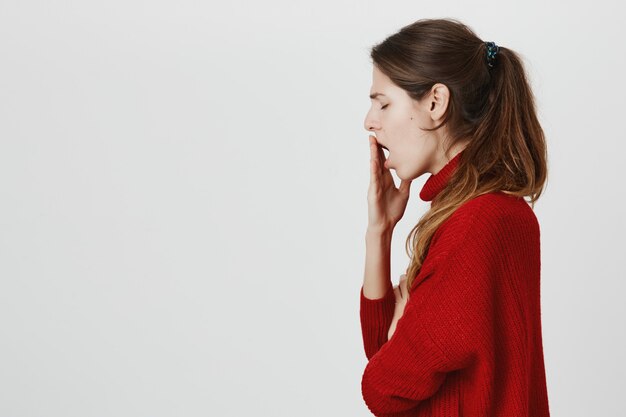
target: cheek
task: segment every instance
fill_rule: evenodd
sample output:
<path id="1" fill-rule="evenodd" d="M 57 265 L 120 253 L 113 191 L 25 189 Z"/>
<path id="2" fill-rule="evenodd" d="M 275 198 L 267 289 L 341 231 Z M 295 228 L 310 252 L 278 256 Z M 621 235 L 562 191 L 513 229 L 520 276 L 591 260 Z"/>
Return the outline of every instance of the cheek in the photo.
<path id="1" fill-rule="evenodd" d="M 410 149 L 412 145 L 410 138 L 410 132 L 406 129 L 399 133 L 399 135 L 394 139 L 396 139 L 393 144 L 394 145 L 394 149 L 397 153 L 402 154 L 406 154 Z"/>

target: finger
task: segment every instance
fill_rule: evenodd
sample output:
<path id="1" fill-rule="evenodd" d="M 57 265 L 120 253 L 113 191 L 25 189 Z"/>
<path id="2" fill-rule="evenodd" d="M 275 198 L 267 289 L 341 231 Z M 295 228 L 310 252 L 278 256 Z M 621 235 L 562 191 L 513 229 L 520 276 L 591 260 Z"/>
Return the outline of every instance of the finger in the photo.
<path id="1" fill-rule="evenodd" d="M 376 144 L 375 140 L 373 136 L 369 136 L 370 156 L 370 183 L 377 186 L 380 174 L 380 168 L 378 165 L 376 150 Z"/>
<path id="2" fill-rule="evenodd" d="M 380 160 L 377 147 L 378 148 L 379 146 L 376 140 L 373 136 L 369 136 L 370 146 L 370 155 L 372 160 L 376 161 L 377 165 L 376 164 L 377 168 L 380 172 L 382 172 L 381 167 Z"/>
<path id="3" fill-rule="evenodd" d="M 370 149 L 370 157 L 373 158 L 375 157 L 375 155 L 373 151 L 374 149 L 372 145 L 375 145 L 376 143 L 374 137 L 370 135 L 368 138 L 369 145 Z"/>
<path id="4" fill-rule="evenodd" d="M 407 279 L 406 274 L 403 274 L 399 282 L 399 286 L 403 286 L 406 287 L 407 283 Z"/>
<path id="5" fill-rule="evenodd" d="M 378 172 L 377 164 L 375 160 L 371 159 L 370 162 L 370 183 L 374 185 L 377 185 L 378 181 L 378 175 L 377 170 Z"/>
<path id="6" fill-rule="evenodd" d="M 371 153 L 373 154 L 371 155 L 373 158 L 382 159 L 381 163 L 384 163 L 385 157 L 384 158 L 384 153 L 382 151 L 382 147 L 378 142 L 375 136 L 371 135 L 369 135 L 369 140 L 371 145 L 373 143 L 375 146 L 375 153 Z"/>
<path id="7" fill-rule="evenodd" d="M 405 285 L 407 280 L 406 275 L 407 274 L 403 274 L 400 276 L 399 285 L 400 286 L 401 286 Z"/>
<path id="8" fill-rule="evenodd" d="M 406 274 L 403 274 L 401 277 L 399 285 L 404 295 L 408 294 L 408 286 Z"/>
<path id="9" fill-rule="evenodd" d="M 393 178 L 391 174 L 390 169 L 385 167 L 385 163 L 387 159 L 387 158 L 384 153 L 383 148 L 381 145 L 376 142 L 377 143 L 378 153 L 378 158 L 379 164 L 381 168 L 381 175 L 387 180 L 392 182 L 393 184 Z"/>
<path id="10" fill-rule="evenodd" d="M 385 168 L 384 164 L 387 158 L 386 157 L 384 153 L 383 149 L 381 145 L 377 143 L 378 157 L 381 163 L 381 165 L 384 169 L 389 170 Z"/>

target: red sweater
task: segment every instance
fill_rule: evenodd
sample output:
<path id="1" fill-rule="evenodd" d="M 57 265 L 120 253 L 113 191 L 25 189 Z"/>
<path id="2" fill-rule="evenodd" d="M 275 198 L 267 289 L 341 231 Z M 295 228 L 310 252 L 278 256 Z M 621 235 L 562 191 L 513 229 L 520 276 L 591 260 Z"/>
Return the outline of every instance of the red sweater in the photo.
<path id="1" fill-rule="evenodd" d="M 362 395 L 367 406 L 375 416 L 488 417 L 548 417 L 549 411 L 542 343 L 540 295 L 540 229 L 533 210 L 524 199 L 498 192 L 477 196 L 461 206 L 439 228 L 434 235 L 426 258 L 413 285 L 410 298 L 391 338 L 387 338 L 394 311 L 395 297 L 390 281 L 386 295 L 378 299 L 366 299 L 361 288 L 360 317 L 365 353 L 368 360 L 361 381 Z M 462 153 L 459 153 L 437 173 L 429 177 L 419 194 L 422 201 L 430 201 L 444 188 Z"/>

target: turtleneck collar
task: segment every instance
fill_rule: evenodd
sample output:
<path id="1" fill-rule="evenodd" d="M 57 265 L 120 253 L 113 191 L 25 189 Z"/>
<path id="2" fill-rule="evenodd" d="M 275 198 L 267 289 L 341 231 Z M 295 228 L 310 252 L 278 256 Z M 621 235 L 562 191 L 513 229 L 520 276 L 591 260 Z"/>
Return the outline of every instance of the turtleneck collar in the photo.
<path id="1" fill-rule="evenodd" d="M 436 196 L 447 184 L 450 177 L 454 172 L 456 167 L 458 166 L 458 162 L 463 150 L 457 154 L 453 158 L 436 173 L 431 175 L 426 181 L 421 190 L 419 196 L 424 201 L 432 201 Z"/>

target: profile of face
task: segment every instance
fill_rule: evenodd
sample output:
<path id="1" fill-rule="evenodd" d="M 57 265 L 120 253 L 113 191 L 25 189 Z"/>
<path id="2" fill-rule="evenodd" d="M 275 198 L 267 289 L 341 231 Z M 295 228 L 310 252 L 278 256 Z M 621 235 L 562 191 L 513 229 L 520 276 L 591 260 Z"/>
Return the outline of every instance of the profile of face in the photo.
<path id="1" fill-rule="evenodd" d="M 411 180 L 420 176 L 426 172 L 435 173 L 447 163 L 448 159 L 444 154 L 444 141 L 447 131 L 444 126 L 434 131 L 426 131 L 422 128 L 432 128 L 440 124 L 444 116 L 449 100 L 449 90 L 444 84 L 436 83 L 422 100 L 418 101 L 411 98 L 406 91 L 395 84 L 374 65 L 373 70 L 373 80 L 370 94 L 371 106 L 365 119 L 365 129 L 373 133 L 379 145 L 388 151 L 386 167 L 395 170 L 398 177 L 407 180 Z"/>

